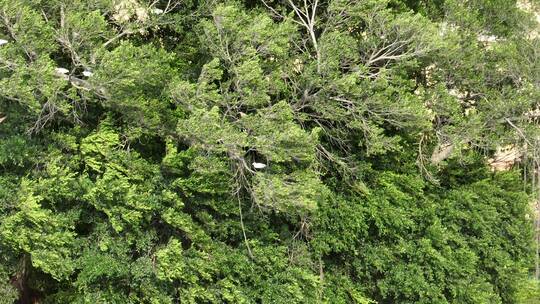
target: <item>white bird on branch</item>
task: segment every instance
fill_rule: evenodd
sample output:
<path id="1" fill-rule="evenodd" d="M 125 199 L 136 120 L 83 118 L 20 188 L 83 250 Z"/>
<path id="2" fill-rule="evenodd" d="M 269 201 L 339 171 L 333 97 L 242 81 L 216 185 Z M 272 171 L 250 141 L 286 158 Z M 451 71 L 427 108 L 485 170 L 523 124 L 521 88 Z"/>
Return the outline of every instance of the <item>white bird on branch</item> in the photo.
<path id="1" fill-rule="evenodd" d="M 55 71 L 59 74 L 65 75 L 65 74 L 69 73 L 69 70 L 61 67 L 57 67 L 59 68 L 55 68 Z"/>
<path id="2" fill-rule="evenodd" d="M 252 163 L 252 164 L 255 169 L 264 169 L 266 166 L 266 164 L 255 162 Z"/>

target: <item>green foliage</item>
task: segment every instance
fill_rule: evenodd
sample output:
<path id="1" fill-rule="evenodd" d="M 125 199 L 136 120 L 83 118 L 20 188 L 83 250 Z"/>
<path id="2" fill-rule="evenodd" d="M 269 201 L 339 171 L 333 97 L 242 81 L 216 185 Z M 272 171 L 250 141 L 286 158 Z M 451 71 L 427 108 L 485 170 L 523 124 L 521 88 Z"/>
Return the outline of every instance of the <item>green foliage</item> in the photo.
<path id="1" fill-rule="evenodd" d="M 65 279 L 73 272 L 73 263 L 70 258 L 75 235 L 73 232 L 74 221 L 77 215 L 73 212 L 54 212 L 48 209 L 42 208 L 42 204 L 43 198 L 31 192 L 32 185 L 25 181 L 22 181 L 21 188 L 16 204 L 14 213 L 4 218 L 1 227 L 2 232 L 1 235 L 3 241 L 17 249 L 31 254 L 33 266 L 46 272 L 56 279 Z"/>
<path id="2" fill-rule="evenodd" d="M 247 1 L 37 0 L 0 0 L 0 283 L 0 303 L 272 303 L 533 303 L 538 297 L 535 282 L 528 280 L 532 259 L 531 190 L 521 177 L 531 175 L 526 159 L 508 172 L 491 172 L 487 159 L 503 146 L 537 151 L 539 79 L 535 15 L 514 1 L 416 0 Z"/>
<path id="3" fill-rule="evenodd" d="M 533 280 L 528 280 L 523 282 L 523 284 L 520 288 L 517 303 L 524 304 L 531 304 L 537 302 L 537 301 L 540 297 L 540 287 L 537 281 Z"/>

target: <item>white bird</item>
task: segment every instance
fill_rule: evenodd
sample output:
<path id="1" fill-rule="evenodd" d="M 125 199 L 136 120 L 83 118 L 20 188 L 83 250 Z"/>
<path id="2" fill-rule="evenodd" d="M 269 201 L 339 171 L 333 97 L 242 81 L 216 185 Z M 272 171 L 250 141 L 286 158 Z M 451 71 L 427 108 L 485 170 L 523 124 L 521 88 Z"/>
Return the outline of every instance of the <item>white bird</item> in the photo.
<path id="1" fill-rule="evenodd" d="M 252 164 L 255 169 L 262 169 L 266 167 L 266 164 L 255 162 L 252 163 Z"/>
<path id="2" fill-rule="evenodd" d="M 87 77 L 90 77 L 94 74 L 91 72 L 86 70 L 82 72 L 83 75 Z"/>
<path id="3" fill-rule="evenodd" d="M 70 71 L 64 68 L 59 67 L 55 69 L 56 72 L 60 74 L 66 74 Z"/>
<path id="4" fill-rule="evenodd" d="M 488 43 L 496 42 L 498 39 L 498 37 L 493 35 L 491 35 L 480 34 L 477 39 L 481 42 Z"/>
<path id="5" fill-rule="evenodd" d="M 8 41 L 3 39 L 0 39 L 0 46 L 8 43 Z"/>
<path id="6" fill-rule="evenodd" d="M 153 11 L 154 14 L 162 14 L 164 11 L 163 10 L 158 8 L 154 8 Z"/>

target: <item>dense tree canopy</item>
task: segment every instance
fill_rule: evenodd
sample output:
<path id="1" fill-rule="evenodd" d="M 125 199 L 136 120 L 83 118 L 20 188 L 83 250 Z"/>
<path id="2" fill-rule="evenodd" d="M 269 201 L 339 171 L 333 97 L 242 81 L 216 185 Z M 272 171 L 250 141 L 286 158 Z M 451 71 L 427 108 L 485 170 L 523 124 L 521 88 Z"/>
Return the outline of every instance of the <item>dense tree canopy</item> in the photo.
<path id="1" fill-rule="evenodd" d="M 533 213 L 530 205 L 540 183 L 540 64 L 540 18 L 537 1 L 493 0 L 267 0 L 247 1 L 181 0 L 0 0 L 0 303 L 518 303 L 523 283 L 534 270 Z M 503 153 L 518 155 L 497 168 Z"/>

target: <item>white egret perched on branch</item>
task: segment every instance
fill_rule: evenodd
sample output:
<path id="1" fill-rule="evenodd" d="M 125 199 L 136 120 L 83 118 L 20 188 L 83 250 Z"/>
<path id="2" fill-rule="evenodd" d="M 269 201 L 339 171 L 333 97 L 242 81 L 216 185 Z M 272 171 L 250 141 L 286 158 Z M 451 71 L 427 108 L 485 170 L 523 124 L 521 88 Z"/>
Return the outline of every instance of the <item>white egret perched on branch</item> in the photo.
<path id="1" fill-rule="evenodd" d="M 59 74 L 63 74 L 64 75 L 68 73 L 69 71 L 70 70 L 60 67 L 56 68 L 55 67 L 55 71 Z"/>
<path id="2" fill-rule="evenodd" d="M 266 164 L 255 162 L 252 163 L 252 164 L 255 169 L 264 169 L 266 166 Z"/>

